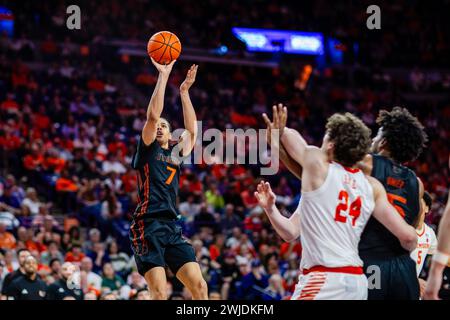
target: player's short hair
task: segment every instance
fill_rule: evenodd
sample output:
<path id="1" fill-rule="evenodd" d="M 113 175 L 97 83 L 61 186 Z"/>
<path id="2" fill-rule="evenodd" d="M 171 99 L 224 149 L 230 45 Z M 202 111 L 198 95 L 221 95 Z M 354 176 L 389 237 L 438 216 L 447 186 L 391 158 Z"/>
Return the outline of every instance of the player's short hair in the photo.
<path id="1" fill-rule="evenodd" d="M 334 159 L 338 162 L 345 166 L 354 166 L 359 161 L 368 153 L 371 143 L 371 130 L 357 117 L 348 112 L 344 114 L 335 114 L 328 118 L 326 126 L 327 131 L 330 141 L 334 143 Z"/>
<path id="2" fill-rule="evenodd" d="M 386 141 L 390 156 L 397 162 L 402 163 L 412 161 L 418 158 L 426 144 L 428 138 L 423 126 L 416 117 L 413 116 L 406 108 L 394 107 L 390 112 L 386 110 L 381 110 L 377 119 L 376 122 L 381 128 L 382 126 L 383 137 Z"/>
<path id="3" fill-rule="evenodd" d="M 432 198 L 430 194 L 426 191 L 424 191 L 423 198 L 424 201 L 428 208 L 431 209 L 432 203 Z"/>

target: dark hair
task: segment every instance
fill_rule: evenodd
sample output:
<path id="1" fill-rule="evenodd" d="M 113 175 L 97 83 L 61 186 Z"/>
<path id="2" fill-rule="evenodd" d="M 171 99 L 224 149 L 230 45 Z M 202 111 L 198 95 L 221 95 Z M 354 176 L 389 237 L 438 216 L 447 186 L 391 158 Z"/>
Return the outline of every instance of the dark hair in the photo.
<path id="1" fill-rule="evenodd" d="M 412 161 L 418 158 L 422 151 L 428 139 L 423 126 L 406 108 L 395 107 L 389 112 L 386 110 L 381 110 L 377 119 L 376 122 L 382 129 L 382 136 L 386 141 L 388 149 L 393 160 L 402 163 Z"/>
<path id="2" fill-rule="evenodd" d="M 338 162 L 345 166 L 354 166 L 359 161 L 368 153 L 371 143 L 371 130 L 357 117 L 349 113 L 343 114 L 335 114 L 328 118 L 326 126 L 330 141 L 334 143 L 334 159 Z"/>
<path id="3" fill-rule="evenodd" d="M 21 252 L 25 251 L 29 252 L 29 250 L 25 248 L 20 248 L 22 249 L 17 250 L 16 254 L 18 255 L 16 256 L 19 256 Z"/>
<path id="4" fill-rule="evenodd" d="M 427 207 L 431 209 L 432 203 L 432 198 L 430 194 L 426 191 L 424 191 L 423 198 L 424 201 L 427 206 Z"/>
<path id="5" fill-rule="evenodd" d="M 60 262 L 61 264 L 61 262 L 58 258 L 54 258 L 50 260 L 49 264 L 50 268 L 55 262 Z"/>
<path id="6" fill-rule="evenodd" d="M 71 239 L 74 238 L 74 231 L 77 235 L 77 239 L 80 239 L 81 235 L 80 228 L 77 226 L 72 226 L 68 231 L 69 235 Z"/>

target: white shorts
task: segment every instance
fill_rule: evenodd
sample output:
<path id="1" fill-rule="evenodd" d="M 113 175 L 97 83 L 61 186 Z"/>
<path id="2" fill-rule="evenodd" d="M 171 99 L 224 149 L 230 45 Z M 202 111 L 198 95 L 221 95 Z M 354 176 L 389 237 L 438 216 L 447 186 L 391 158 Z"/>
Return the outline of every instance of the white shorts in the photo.
<path id="1" fill-rule="evenodd" d="M 298 284 L 296 285 L 294 293 L 291 298 L 291 300 L 367 300 L 368 290 L 368 282 L 366 276 L 363 274 L 354 274 L 330 272 L 312 272 L 305 275 L 300 275 Z"/>

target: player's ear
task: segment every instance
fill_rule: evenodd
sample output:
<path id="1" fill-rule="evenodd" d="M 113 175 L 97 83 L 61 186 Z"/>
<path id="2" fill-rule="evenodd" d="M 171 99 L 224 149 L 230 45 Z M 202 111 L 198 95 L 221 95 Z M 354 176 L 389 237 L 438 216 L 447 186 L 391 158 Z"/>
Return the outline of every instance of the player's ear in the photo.
<path id="1" fill-rule="evenodd" d="M 327 144 L 327 150 L 332 152 L 334 150 L 334 146 L 335 146 L 334 142 L 330 141 L 328 141 Z"/>
<path id="2" fill-rule="evenodd" d="M 382 149 L 387 149 L 387 142 L 385 138 L 382 138 L 379 143 L 379 147 L 380 151 Z"/>

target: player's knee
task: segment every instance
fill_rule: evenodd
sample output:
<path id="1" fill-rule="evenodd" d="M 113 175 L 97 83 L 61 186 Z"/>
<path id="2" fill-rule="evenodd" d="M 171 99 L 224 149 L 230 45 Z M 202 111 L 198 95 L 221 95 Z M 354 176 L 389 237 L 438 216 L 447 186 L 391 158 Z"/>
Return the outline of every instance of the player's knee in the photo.
<path id="1" fill-rule="evenodd" d="M 197 294 L 202 296 L 207 295 L 207 284 L 205 280 L 204 279 L 200 279 L 202 280 L 196 281 L 196 282 L 193 289 Z"/>
<path id="2" fill-rule="evenodd" d="M 165 289 L 166 288 L 158 287 L 154 287 L 150 289 L 150 294 L 152 299 L 155 300 L 167 300 L 167 293 Z"/>

